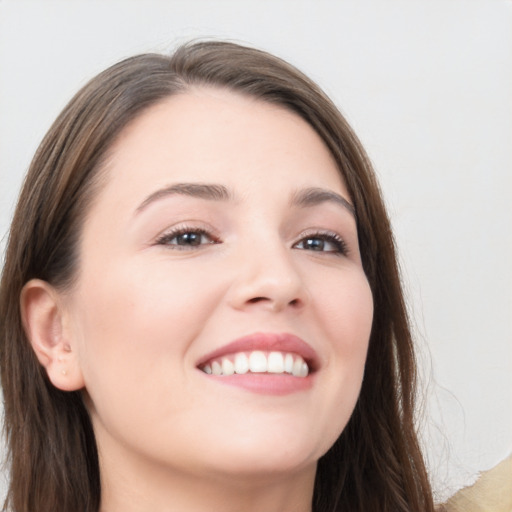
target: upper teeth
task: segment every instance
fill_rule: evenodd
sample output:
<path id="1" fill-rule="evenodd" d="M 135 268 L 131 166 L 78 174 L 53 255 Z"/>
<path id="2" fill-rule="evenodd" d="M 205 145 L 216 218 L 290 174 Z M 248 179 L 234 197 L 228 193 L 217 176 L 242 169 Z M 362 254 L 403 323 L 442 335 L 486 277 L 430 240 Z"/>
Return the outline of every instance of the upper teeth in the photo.
<path id="1" fill-rule="evenodd" d="M 201 367 L 201 370 L 208 374 L 219 375 L 223 375 L 244 374 L 248 372 L 257 373 L 275 373 L 273 374 L 285 373 L 290 374 L 296 377 L 306 377 L 309 372 L 309 367 L 302 357 L 292 353 L 253 351 L 251 352 L 242 352 L 216 359 Z"/>

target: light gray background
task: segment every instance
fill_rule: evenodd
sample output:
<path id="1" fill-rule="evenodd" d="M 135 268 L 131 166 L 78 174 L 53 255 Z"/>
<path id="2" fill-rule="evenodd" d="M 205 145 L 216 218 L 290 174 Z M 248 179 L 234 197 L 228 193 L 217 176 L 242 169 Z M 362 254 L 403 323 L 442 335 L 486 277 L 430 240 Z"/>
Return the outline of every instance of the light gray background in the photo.
<path id="1" fill-rule="evenodd" d="M 424 443 L 436 489 L 441 497 L 473 479 L 478 471 L 489 468 L 512 450 L 512 266 L 511 150 L 512 134 L 512 2 L 495 0 L 294 0 L 90 1 L 0 0 L 0 237 L 6 233 L 21 180 L 40 139 L 66 102 L 88 78 L 121 58 L 144 51 L 167 51 L 191 37 L 214 36 L 250 43 L 286 58 L 319 82 L 335 100 L 362 139 L 378 171 L 394 225 L 401 256 L 405 284 L 419 346 L 426 407 L 423 417 Z"/>

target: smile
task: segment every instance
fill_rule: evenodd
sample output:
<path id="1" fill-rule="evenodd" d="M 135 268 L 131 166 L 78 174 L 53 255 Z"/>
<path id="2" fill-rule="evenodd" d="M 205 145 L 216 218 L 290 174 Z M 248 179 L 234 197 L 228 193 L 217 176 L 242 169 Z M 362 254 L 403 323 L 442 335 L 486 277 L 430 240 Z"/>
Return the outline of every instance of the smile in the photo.
<path id="1" fill-rule="evenodd" d="M 253 351 L 236 353 L 210 360 L 199 368 L 206 374 L 220 376 L 241 375 L 249 373 L 267 374 L 285 374 L 300 378 L 308 377 L 309 371 L 309 366 L 301 356 L 290 352 L 270 351 L 255 350 Z"/>

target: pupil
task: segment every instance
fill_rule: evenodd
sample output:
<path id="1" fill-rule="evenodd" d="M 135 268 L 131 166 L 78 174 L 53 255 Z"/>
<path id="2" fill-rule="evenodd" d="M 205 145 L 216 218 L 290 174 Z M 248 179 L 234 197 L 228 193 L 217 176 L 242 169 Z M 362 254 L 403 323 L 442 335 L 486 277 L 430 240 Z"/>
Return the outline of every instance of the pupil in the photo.
<path id="1" fill-rule="evenodd" d="M 324 249 L 324 241 L 319 239 L 308 239 L 306 242 L 307 248 L 310 249 L 320 251 Z"/>
<path id="2" fill-rule="evenodd" d="M 185 233 L 181 235 L 179 235 L 177 240 L 179 245 L 189 245 L 196 246 L 200 244 L 201 239 L 201 235 L 197 233 Z"/>

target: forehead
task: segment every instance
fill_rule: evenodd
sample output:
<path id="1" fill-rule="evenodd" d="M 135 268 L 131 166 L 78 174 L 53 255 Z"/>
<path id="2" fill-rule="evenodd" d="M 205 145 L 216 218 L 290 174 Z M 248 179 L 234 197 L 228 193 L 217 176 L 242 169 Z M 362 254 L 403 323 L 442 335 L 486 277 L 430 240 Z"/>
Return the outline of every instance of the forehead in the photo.
<path id="1" fill-rule="evenodd" d="M 215 88 L 198 88 L 170 97 L 151 107 L 124 129 L 111 150 L 106 170 L 112 180 L 125 187 L 140 191 L 178 181 L 220 182 L 237 187 L 255 186 L 257 181 L 280 183 L 296 187 L 322 185 L 346 193 L 343 181 L 331 154 L 317 133 L 299 116 L 284 107 L 229 91 Z"/>

